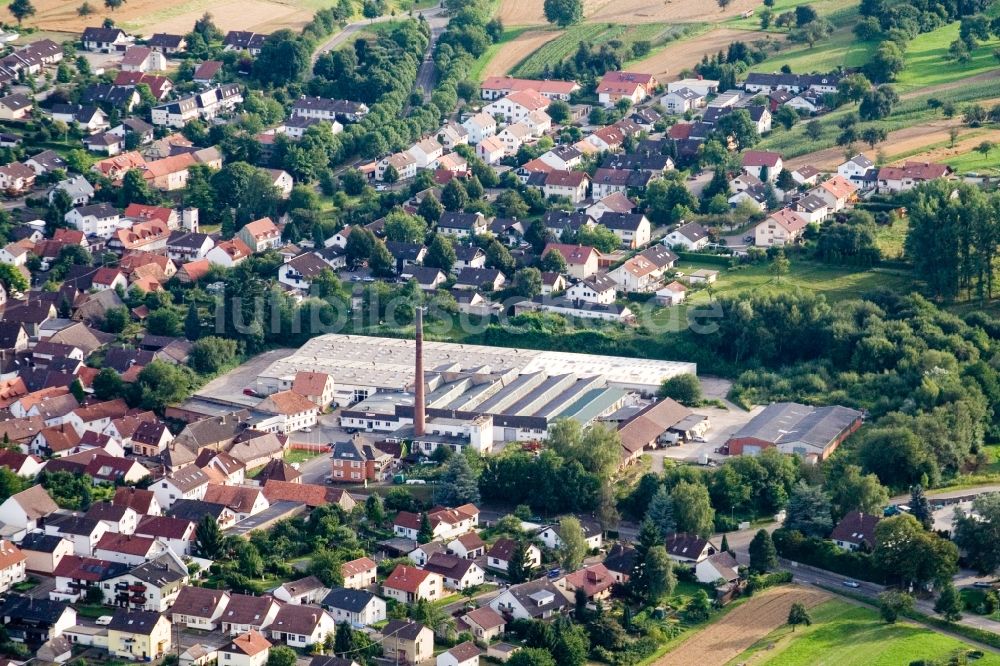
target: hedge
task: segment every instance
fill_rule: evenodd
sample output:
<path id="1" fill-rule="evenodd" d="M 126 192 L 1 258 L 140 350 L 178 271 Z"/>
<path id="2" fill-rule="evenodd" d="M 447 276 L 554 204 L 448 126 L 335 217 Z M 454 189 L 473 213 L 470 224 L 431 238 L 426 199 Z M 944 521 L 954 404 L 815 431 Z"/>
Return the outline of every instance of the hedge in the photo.
<path id="1" fill-rule="evenodd" d="M 731 264 L 733 257 L 729 255 L 709 254 L 705 254 L 693 252 L 685 252 L 676 252 L 679 258 L 688 261 L 712 264 L 727 267 Z"/>
<path id="2" fill-rule="evenodd" d="M 855 551 L 843 551 L 829 541 L 813 537 L 807 537 L 797 531 L 782 528 L 775 531 L 772 536 L 778 555 L 784 558 L 850 577 L 876 583 L 884 583 L 884 577 L 869 554 Z"/>

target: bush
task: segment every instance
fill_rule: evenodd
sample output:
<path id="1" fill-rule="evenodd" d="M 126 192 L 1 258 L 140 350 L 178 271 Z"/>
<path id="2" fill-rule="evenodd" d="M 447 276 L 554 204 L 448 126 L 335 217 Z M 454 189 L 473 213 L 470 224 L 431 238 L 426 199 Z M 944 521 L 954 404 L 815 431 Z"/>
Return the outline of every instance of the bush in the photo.
<path id="1" fill-rule="evenodd" d="M 842 551 L 832 543 L 816 537 L 806 537 L 798 531 L 781 528 L 772 533 L 772 537 L 779 556 L 788 559 L 834 572 L 849 577 L 874 582 L 882 582 L 884 578 L 883 573 L 879 570 L 870 554 L 854 551 Z"/>

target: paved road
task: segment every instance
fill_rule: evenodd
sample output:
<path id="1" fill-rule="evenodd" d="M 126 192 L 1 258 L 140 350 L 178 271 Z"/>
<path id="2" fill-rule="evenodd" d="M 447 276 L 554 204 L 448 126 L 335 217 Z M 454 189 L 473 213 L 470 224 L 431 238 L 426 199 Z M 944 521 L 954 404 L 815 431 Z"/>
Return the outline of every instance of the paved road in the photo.
<path id="1" fill-rule="evenodd" d="M 431 34 L 427 49 L 417 75 L 414 89 L 421 92 L 425 100 L 429 98 L 433 91 L 437 76 L 436 67 L 433 57 L 435 46 L 440 36 L 447 27 L 449 17 L 440 10 L 435 10 L 433 13 L 429 12 L 424 14 L 431 30 Z"/>

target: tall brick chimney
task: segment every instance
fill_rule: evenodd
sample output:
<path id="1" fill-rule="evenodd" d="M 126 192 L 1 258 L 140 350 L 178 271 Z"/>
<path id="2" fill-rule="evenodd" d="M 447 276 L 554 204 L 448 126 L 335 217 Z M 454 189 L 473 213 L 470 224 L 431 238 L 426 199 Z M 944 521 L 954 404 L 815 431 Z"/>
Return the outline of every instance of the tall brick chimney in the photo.
<path id="1" fill-rule="evenodd" d="M 414 419 L 413 424 L 415 436 L 423 436 L 425 432 L 425 400 L 424 393 L 425 387 L 422 350 L 423 344 L 423 324 L 422 320 L 423 310 L 420 306 L 415 311 L 415 378 L 414 401 Z"/>

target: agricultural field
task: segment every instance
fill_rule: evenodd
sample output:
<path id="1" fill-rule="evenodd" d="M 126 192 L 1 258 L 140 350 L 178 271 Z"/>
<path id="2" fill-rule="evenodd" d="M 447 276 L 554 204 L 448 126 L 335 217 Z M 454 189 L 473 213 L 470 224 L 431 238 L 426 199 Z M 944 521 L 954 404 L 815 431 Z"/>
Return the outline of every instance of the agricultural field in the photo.
<path id="1" fill-rule="evenodd" d="M 811 610 L 813 624 L 809 627 L 800 627 L 794 632 L 787 626 L 780 626 L 728 663 L 734 664 L 781 666 L 894 666 L 926 660 L 947 660 L 957 655 L 964 655 L 975 648 L 959 640 L 910 623 L 884 624 L 875 610 L 842 601 L 827 601 Z M 995 666 L 1000 664 L 1000 656 L 987 652 L 974 662 L 980 666 Z"/>
<path id="2" fill-rule="evenodd" d="M 662 81 L 678 77 L 681 71 L 694 66 L 706 55 L 711 56 L 726 48 L 735 40 L 752 41 L 760 39 L 781 40 L 784 36 L 760 31 L 751 31 L 728 28 L 716 28 L 688 36 L 671 43 L 644 59 L 629 64 L 630 68 L 652 74 Z"/>
<path id="3" fill-rule="evenodd" d="M 759 594 L 686 640 L 673 650 L 654 662 L 655 666 L 687 666 L 694 663 L 703 666 L 720 666 L 727 663 L 764 636 L 785 624 L 791 604 L 798 602 L 810 609 L 828 599 L 830 595 L 821 591 L 786 586 L 769 590 Z"/>
<path id="4" fill-rule="evenodd" d="M 716 21 L 739 16 L 746 10 L 761 6 L 759 0 L 735 0 L 721 11 L 716 3 L 700 3 L 687 0 L 584 0 L 584 20 L 591 23 L 612 22 L 634 25 L 646 23 L 701 22 L 707 20 Z M 539 0 L 501 0 L 498 17 L 508 26 L 547 25 L 543 10 L 543 3 Z"/>
<path id="5" fill-rule="evenodd" d="M 630 28 L 624 25 L 609 23 L 585 23 L 570 27 L 564 31 L 554 31 L 555 38 L 541 40 L 541 44 L 533 49 L 525 48 L 521 49 L 519 59 L 516 51 L 509 52 L 512 59 L 517 58 L 510 73 L 516 76 L 528 77 L 541 75 L 546 66 L 551 67 L 575 53 L 581 43 L 589 43 L 597 45 L 617 39 L 627 46 L 643 41 L 650 42 L 654 47 L 671 41 L 685 33 L 688 27 L 655 23 L 642 25 Z M 540 39 L 539 35 L 545 35 L 545 32 L 533 31 L 525 34 L 531 34 Z"/>
<path id="6" fill-rule="evenodd" d="M 545 44 L 557 38 L 563 33 L 559 30 L 535 30 L 528 28 L 514 28 L 505 31 L 500 41 L 490 46 L 484 54 L 478 59 L 476 64 L 470 73 L 470 79 L 481 81 L 490 76 L 505 74 L 514 68 L 530 54 L 534 52 Z"/>

